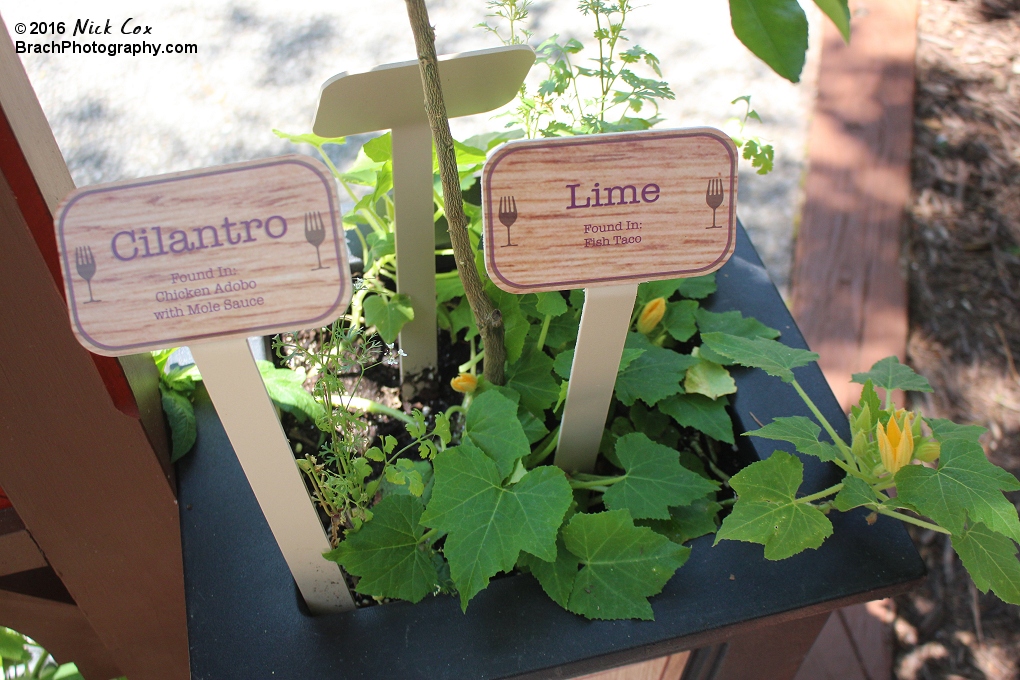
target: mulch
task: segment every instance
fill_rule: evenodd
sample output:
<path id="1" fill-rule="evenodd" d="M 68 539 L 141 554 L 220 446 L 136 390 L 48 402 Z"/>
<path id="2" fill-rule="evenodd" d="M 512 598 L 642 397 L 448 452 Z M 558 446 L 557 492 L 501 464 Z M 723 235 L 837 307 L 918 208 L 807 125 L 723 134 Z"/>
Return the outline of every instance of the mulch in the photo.
<path id="1" fill-rule="evenodd" d="M 916 397 L 913 405 L 928 415 L 981 425 L 989 429 L 982 442 L 991 461 L 1020 476 L 1020 230 L 1020 0 L 922 0 L 919 14 L 911 204 L 906 222 L 904 258 L 910 287 L 908 360 L 933 384 L 935 394 Z M 901 680 L 954 679 L 1014 679 L 1020 677 L 1020 607 L 1005 604 L 992 594 L 980 594 L 945 538 L 921 529 L 912 533 L 930 571 L 924 586 L 895 600 L 896 655 L 893 675 Z M 1009 499 L 1020 505 L 1020 493 L 1012 493 Z"/>

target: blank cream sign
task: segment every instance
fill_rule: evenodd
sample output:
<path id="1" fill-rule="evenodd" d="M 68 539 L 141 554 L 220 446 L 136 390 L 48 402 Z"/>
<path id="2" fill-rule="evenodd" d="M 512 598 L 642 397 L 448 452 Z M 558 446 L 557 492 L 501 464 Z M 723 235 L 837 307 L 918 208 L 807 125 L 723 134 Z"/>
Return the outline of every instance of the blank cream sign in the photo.
<path id="1" fill-rule="evenodd" d="M 483 175 L 485 261 L 490 278 L 503 290 L 518 293 L 560 290 L 696 276 L 718 270 L 734 251 L 735 235 L 738 154 L 727 134 L 708 127 L 510 142 L 497 150 L 486 162 Z"/>
<path id="2" fill-rule="evenodd" d="M 350 277 L 334 180 L 323 164 L 308 157 L 293 155 L 83 188 L 68 195 L 57 209 L 55 224 L 72 327 L 80 342 L 95 353 L 115 356 L 224 337 L 242 337 L 324 325 L 343 313 L 351 297 Z"/>

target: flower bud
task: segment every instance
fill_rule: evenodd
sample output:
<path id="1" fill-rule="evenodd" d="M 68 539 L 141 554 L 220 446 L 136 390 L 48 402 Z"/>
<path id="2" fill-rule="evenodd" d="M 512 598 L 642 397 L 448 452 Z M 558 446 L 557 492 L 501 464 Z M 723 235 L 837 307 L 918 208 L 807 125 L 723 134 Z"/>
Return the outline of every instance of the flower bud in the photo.
<path id="1" fill-rule="evenodd" d="M 637 325 L 637 330 L 641 333 L 646 335 L 651 333 L 663 318 L 666 310 L 666 301 L 664 297 L 660 297 L 652 300 L 645 305 L 638 318 Z"/>
<path id="2" fill-rule="evenodd" d="M 456 391 L 461 393 L 470 394 L 476 390 L 478 382 L 477 378 L 473 375 L 469 373 L 462 373 L 451 379 L 450 383 L 452 388 Z"/>
<path id="3" fill-rule="evenodd" d="M 940 455 L 940 446 L 939 442 L 930 439 L 926 439 L 916 446 L 914 453 L 914 457 L 924 462 L 934 462 Z"/>

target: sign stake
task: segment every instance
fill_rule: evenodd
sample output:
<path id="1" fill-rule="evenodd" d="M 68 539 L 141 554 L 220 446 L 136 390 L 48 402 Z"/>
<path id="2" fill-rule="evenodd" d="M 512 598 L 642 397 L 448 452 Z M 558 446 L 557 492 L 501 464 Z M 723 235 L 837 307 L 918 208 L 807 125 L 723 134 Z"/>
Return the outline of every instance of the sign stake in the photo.
<path id="1" fill-rule="evenodd" d="M 397 291 L 410 296 L 415 318 L 403 327 L 400 336 L 400 347 L 408 355 L 400 357 L 401 383 L 405 383 L 405 376 L 415 374 L 438 364 L 436 308 L 434 207 L 432 174 L 432 137 L 428 122 L 423 121 L 392 127 L 392 146 L 395 222 L 395 247 L 397 262 Z"/>
<path id="2" fill-rule="evenodd" d="M 81 188 L 68 195 L 56 210 L 55 223 L 72 329 L 81 344 L 94 352 L 112 357 L 183 345 L 190 347 L 224 428 L 301 593 L 312 612 L 351 610 L 355 606 L 339 567 L 321 556 L 331 548 L 248 344 L 247 337 L 326 325 L 342 314 L 351 300 L 352 283 L 333 177 L 322 163 L 303 156 L 293 155 Z"/>
<path id="3" fill-rule="evenodd" d="M 485 266 L 492 282 L 503 291 L 519 294 L 585 289 L 585 295 L 554 463 L 568 472 L 592 472 L 601 442 L 640 283 L 706 275 L 720 268 L 734 252 L 736 230 L 737 150 L 727 134 L 709 127 L 511 141 L 489 155 L 482 174 Z"/>
<path id="4" fill-rule="evenodd" d="M 554 463 L 568 472 L 592 472 L 596 460 L 637 293 L 638 284 L 626 284 L 617 286 L 585 288 L 585 297 Z"/>
<path id="5" fill-rule="evenodd" d="M 231 338 L 217 341 L 192 344 L 190 348 L 225 431 L 303 597 L 313 614 L 352 610 L 354 603 L 338 565 L 321 558 L 331 547 L 294 460 L 294 456 L 246 340 L 241 338 Z"/>
<path id="6" fill-rule="evenodd" d="M 407 356 L 401 358 L 400 370 L 405 392 L 414 390 L 406 378 L 438 364 L 435 283 L 435 243 L 432 171 L 432 138 L 424 107 L 424 95 L 418 60 L 379 66 L 365 73 L 340 73 L 323 83 L 313 127 L 313 133 L 326 137 L 348 136 L 387 129 L 392 130 L 397 281 L 397 292 L 410 296 L 416 317 L 404 326 L 400 334 L 400 347 Z M 499 108 L 514 98 L 535 59 L 535 52 L 527 45 L 513 45 L 439 57 L 438 64 L 449 118 L 478 114 Z"/>

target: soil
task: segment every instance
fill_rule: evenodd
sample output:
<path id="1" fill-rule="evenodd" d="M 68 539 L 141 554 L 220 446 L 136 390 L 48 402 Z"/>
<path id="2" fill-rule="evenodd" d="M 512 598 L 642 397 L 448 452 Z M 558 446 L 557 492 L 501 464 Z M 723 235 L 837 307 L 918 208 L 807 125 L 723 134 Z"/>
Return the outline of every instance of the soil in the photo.
<path id="1" fill-rule="evenodd" d="M 929 415 L 988 427 L 983 443 L 991 461 L 1020 476 L 1020 379 L 1015 362 L 1020 355 L 1020 47 L 1020 2 L 1016 0 L 923 0 L 920 7 L 913 159 L 913 197 L 908 213 L 906 259 L 910 289 L 910 334 L 907 358 L 935 387 L 935 395 L 923 395 L 913 404 Z M 921 530 L 912 533 L 930 572 L 924 586 L 896 599 L 893 613 L 896 638 L 895 678 L 904 679 L 1014 679 L 1020 677 L 1020 607 L 1005 604 L 992 594 L 980 595 L 944 536 Z M 1011 493 L 1010 500 L 1020 504 L 1020 493 Z"/>

